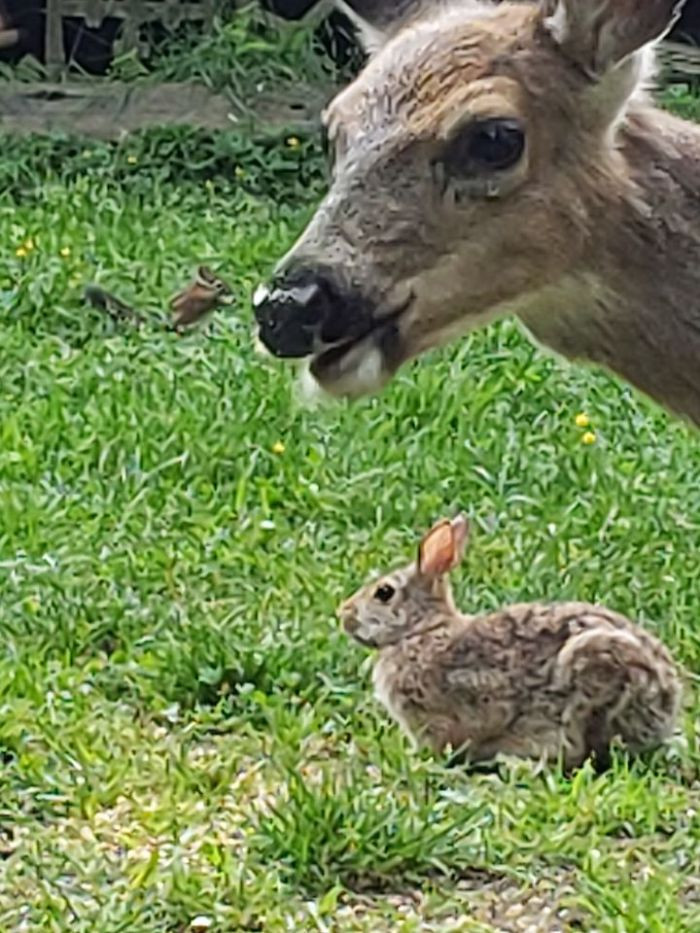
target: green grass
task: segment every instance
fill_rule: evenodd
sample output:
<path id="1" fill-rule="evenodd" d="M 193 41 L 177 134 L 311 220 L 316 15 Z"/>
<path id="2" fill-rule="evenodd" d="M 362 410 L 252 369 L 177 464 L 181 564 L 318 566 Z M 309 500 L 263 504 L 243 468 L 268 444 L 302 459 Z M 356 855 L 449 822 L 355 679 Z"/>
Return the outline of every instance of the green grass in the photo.
<path id="1" fill-rule="evenodd" d="M 323 21 L 322 11 L 303 22 L 287 22 L 265 11 L 255 3 L 245 3 L 233 14 L 234 3 L 221 6 L 211 29 L 203 30 L 201 23 L 183 22 L 156 40 L 154 30 L 141 30 L 141 47 L 139 51 L 120 52 L 118 43 L 106 78 L 144 84 L 165 81 L 195 81 L 230 96 L 245 109 L 246 101 L 260 91 L 278 93 L 285 88 L 298 88 L 300 79 L 306 84 L 327 87 L 345 78 L 358 67 L 363 57 L 359 49 L 351 63 L 340 69 L 325 51 L 316 28 Z M 40 81 L 46 78 L 47 70 L 34 56 L 27 56 L 13 66 L 0 61 L 0 81 Z M 74 81 L 89 78 L 73 61 L 69 77 Z"/>
<path id="2" fill-rule="evenodd" d="M 176 931 L 205 916 L 216 930 L 517 930 L 685 931 L 700 928 L 700 753 L 696 724 L 700 710 L 692 676 L 682 736 L 668 749 L 632 766 L 621 759 L 599 780 L 586 767 L 572 779 L 519 767 L 497 777 L 467 777 L 409 749 L 370 697 L 367 655 L 339 632 L 334 607 L 371 572 L 411 554 L 418 534 L 435 518 L 463 506 L 475 517 L 475 543 L 456 581 L 460 603 L 469 610 L 540 597 L 599 600 L 640 619 L 667 641 L 691 673 L 700 666 L 700 439 L 605 374 L 567 366 L 532 347 L 511 321 L 498 324 L 406 369 L 380 398 L 310 411 L 296 403 L 292 371 L 253 354 L 248 294 L 302 228 L 320 188 L 321 173 L 312 151 L 219 141 L 221 162 L 205 160 L 186 175 L 190 140 L 149 134 L 119 147 L 4 142 L 0 176 L 0 596 L 3 649 L 0 666 L 0 930 Z M 218 315 L 211 335 L 177 339 L 159 329 L 119 330 L 80 303 L 81 283 L 95 278 L 156 314 L 199 261 L 213 262 L 235 285 L 240 299 L 235 311 Z M 586 447 L 574 418 L 588 412 L 598 443 Z M 245 174 L 231 182 L 234 162 Z"/>
<path id="3" fill-rule="evenodd" d="M 152 48 L 144 60 L 138 63 L 133 53 L 115 60 L 110 72 L 113 77 L 137 78 L 176 81 L 200 81 L 220 91 L 229 90 L 244 98 L 247 92 L 257 84 L 265 83 L 270 89 L 281 83 L 297 85 L 301 74 L 305 81 L 327 82 L 336 69 L 315 40 L 313 25 L 297 22 L 290 23 L 266 13 L 257 5 L 248 3 L 235 13 L 222 14 L 215 20 L 213 30 L 203 33 L 198 26 L 184 24 L 165 41 Z"/>

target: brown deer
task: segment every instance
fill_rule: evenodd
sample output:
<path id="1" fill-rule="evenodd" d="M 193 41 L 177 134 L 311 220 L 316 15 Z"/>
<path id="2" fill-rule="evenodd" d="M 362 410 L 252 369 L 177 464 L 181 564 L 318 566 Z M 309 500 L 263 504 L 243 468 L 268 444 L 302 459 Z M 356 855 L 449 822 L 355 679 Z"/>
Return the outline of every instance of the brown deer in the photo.
<path id="1" fill-rule="evenodd" d="M 653 71 L 655 43 L 670 29 L 682 5 L 675 0 L 544 0 L 534 2 L 348 0 L 342 4 L 361 26 L 372 55 L 362 74 L 331 103 L 323 117 L 335 162 L 330 190 L 302 237 L 280 264 L 273 282 L 257 291 L 254 302 L 261 343 L 277 357 L 308 358 L 313 379 L 330 394 L 352 396 L 379 390 L 405 361 L 497 317 L 514 313 L 537 339 L 565 356 L 605 365 L 673 411 L 700 423 L 700 128 L 653 107 L 646 89 Z"/>

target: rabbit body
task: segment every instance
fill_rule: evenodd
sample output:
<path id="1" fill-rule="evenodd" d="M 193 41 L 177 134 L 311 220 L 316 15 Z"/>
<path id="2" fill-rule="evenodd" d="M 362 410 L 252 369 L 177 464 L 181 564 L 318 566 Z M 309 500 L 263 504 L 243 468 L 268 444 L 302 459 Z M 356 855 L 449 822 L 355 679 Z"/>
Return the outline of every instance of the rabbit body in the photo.
<path id="1" fill-rule="evenodd" d="M 465 749 L 471 761 L 488 760 L 500 752 L 521 757 L 552 760 L 560 756 L 567 767 L 580 765 L 591 752 L 604 755 L 612 739 L 618 737 L 634 753 L 660 744 L 673 731 L 681 692 L 672 660 L 663 645 L 619 615 L 596 606 L 575 603 L 514 605 L 488 616 L 466 617 L 445 616 L 423 633 L 381 648 L 373 677 L 377 698 L 416 744 L 427 744 L 436 753 L 448 747 Z"/>
<path id="2" fill-rule="evenodd" d="M 681 699 L 680 679 L 670 653 L 659 640 L 623 616 L 602 607 L 582 603 L 516 604 L 487 615 L 465 616 L 456 611 L 444 573 L 432 574 L 427 558 L 422 566 L 420 562 L 368 586 L 345 603 L 340 610 L 347 632 L 364 645 L 380 648 L 373 676 L 376 697 L 416 745 L 427 745 L 437 754 L 450 747 L 464 753 L 470 762 L 489 760 L 499 753 L 546 761 L 561 759 L 565 767 L 578 767 L 591 753 L 604 762 L 612 739 L 619 739 L 633 753 L 653 748 L 669 737 L 675 726 Z"/>

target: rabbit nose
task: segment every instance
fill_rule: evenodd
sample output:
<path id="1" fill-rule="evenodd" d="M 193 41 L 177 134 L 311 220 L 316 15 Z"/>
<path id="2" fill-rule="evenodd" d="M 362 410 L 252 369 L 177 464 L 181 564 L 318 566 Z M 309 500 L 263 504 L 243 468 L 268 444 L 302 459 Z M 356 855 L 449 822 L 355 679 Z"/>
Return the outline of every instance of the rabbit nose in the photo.
<path id="1" fill-rule="evenodd" d="M 347 634 L 352 634 L 358 629 L 358 622 L 350 606 L 346 602 L 339 607 L 338 612 L 343 628 Z"/>

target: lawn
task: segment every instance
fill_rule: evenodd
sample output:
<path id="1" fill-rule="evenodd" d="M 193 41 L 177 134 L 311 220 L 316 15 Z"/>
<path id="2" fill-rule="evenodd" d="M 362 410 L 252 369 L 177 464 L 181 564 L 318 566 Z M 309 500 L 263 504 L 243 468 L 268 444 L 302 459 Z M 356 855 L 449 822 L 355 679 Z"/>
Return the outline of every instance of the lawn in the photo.
<path id="1" fill-rule="evenodd" d="M 307 142 L 231 140 L 153 133 L 119 146 L 4 140 L 0 170 L 0 593 L 4 650 L 0 662 L 0 929 L 74 931 L 554 930 L 677 931 L 700 930 L 700 755 L 696 672 L 700 666 L 700 436 L 601 372 L 570 367 L 533 347 L 512 322 L 499 323 L 407 368 L 379 398 L 306 410 L 296 397 L 294 372 L 254 354 L 249 294 L 303 227 L 323 183 L 318 153 Z M 668 748 L 632 765 L 620 757 L 602 778 L 586 767 L 572 779 L 515 765 L 502 776 L 466 776 L 410 749 L 370 697 L 368 655 L 340 632 L 334 607 L 371 572 L 404 560 L 428 523 L 460 506 L 474 518 L 474 544 L 455 585 L 464 609 L 490 608 L 521 599 L 571 598 L 601 601 L 640 620 L 667 641 L 689 673 L 683 731 Z M 210 333 L 178 339 L 158 325 L 166 299 L 201 260 L 212 263 L 235 284 L 239 303 L 216 317 Z M 154 313 L 153 327 L 117 328 L 81 302 L 81 284 L 94 278 Z M 575 422 L 586 412 L 595 444 Z"/>

